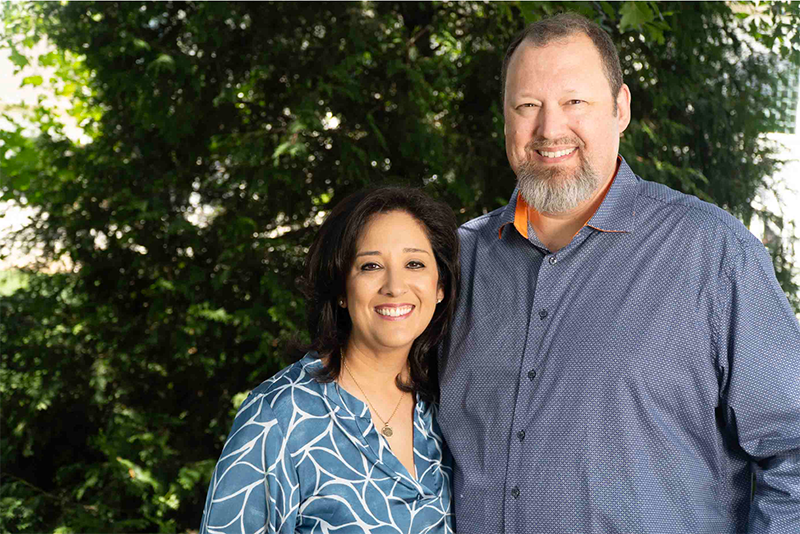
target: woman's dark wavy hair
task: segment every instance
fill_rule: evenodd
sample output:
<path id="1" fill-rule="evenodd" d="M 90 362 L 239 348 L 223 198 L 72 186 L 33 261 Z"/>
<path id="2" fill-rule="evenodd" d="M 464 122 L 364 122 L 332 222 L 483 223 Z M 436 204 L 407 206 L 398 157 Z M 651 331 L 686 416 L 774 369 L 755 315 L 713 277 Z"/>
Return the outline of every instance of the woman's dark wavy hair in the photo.
<path id="1" fill-rule="evenodd" d="M 307 305 L 307 327 L 313 342 L 302 348 L 307 351 L 316 351 L 320 357 L 327 357 L 327 363 L 316 375 L 317 380 L 329 382 L 338 378 L 342 365 L 341 350 L 346 343 L 352 327 L 348 311 L 338 306 L 338 299 L 346 294 L 346 278 L 355 258 L 357 242 L 373 215 L 398 211 L 407 212 L 423 226 L 432 247 L 437 266 L 440 286 L 444 291 L 444 298 L 436 307 L 430 324 L 413 343 L 409 355 L 410 380 L 406 383 L 397 378 L 397 385 L 401 390 L 418 393 L 425 401 L 438 401 L 437 346 L 451 324 L 458 292 L 460 275 L 459 244 L 456 219 L 450 207 L 433 199 L 419 189 L 393 186 L 363 190 L 346 197 L 335 206 L 321 227 L 306 257 L 305 272 L 301 282 Z"/>

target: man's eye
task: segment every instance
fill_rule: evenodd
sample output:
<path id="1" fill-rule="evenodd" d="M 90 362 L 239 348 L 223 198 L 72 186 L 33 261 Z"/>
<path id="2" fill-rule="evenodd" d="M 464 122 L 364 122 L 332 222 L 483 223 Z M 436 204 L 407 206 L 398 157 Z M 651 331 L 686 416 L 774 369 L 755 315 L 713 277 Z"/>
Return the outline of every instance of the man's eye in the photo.
<path id="1" fill-rule="evenodd" d="M 577 99 L 572 99 L 567 102 L 571 105 L 574 105 L 582 103 L 584 101 Z"/>

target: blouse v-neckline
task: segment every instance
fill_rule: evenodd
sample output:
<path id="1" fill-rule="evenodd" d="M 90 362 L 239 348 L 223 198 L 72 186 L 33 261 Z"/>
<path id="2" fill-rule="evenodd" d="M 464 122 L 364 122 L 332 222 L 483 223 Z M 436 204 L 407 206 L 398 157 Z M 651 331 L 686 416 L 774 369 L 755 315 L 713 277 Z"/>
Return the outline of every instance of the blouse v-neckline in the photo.
<path id="1" fill-rule="evenodd" d="M 419 486 L 420 482 L 418 478 L 417 456 L 415 452 L 417 435 L 418 431 L 416 421 L 419 398 L 415 398 L 415 404 L 412 410 L 412 458 L 414 469 L 414 474 L 410 473 L 408 469 L 400 460 L 387 439 L 379 431 L 366 404 L 336 381 L 334 382 L 336 391 L 342 403 L 346 409 L 358 419 L 357 423 L 361 432 L 362 437 L 366 438 L 368 434 L 373 440 L 366 440 L 368 445 L 376 439 L 388 450 L 392 457 L 404 470 L 414 484 Z M 366 418 L 370 423 L 364 427 L 358 422 L 363 422 Z M 374 451 L 380 459 L 379 451 Z"/>

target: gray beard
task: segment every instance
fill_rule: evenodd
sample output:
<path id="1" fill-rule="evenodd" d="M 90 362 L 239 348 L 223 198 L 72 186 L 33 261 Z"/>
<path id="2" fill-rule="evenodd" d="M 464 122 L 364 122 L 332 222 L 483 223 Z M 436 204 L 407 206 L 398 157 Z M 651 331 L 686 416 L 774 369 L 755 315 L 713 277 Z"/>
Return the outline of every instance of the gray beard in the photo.
<path id="1" fill-rule="evenodd" d="M 581 164 L 575 171 L 567 171 L 555 168 L 537 169 L 528 159 L 518 170 L 517 175 L 520 191 L 527 204 L 540 213 L 563 213 L 573 210 L 583 202 L 591 198 L 601 184 L 599 175 L 588 162 L 582 159 Z"/>

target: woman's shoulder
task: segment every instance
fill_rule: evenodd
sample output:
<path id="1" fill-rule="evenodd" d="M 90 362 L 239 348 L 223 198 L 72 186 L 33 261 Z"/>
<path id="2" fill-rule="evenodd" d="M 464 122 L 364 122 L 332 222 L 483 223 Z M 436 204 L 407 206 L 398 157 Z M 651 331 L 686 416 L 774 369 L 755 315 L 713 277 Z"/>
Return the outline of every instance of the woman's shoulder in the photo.
<path id="1" fill-rule="evenodd" d="M 265 400 L 272 411 L 279 412 L 284 410 L 294 404 L 299 399 L 307 396 L 316 397 L 323 393 L 324 384 L 319 383 L 315 377 L 315 372 L 322 367 L 322 363 L 315 352 L 310 352 L 296 362 L 286 367 L 253 389 L 243 404 L 251 403 L 256 399 Z"/>

